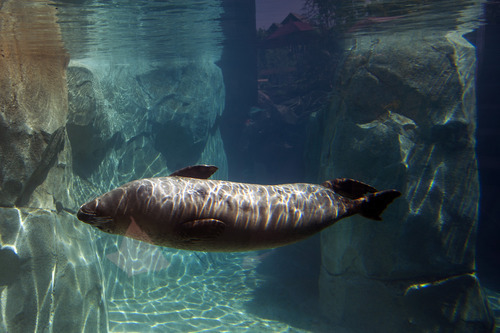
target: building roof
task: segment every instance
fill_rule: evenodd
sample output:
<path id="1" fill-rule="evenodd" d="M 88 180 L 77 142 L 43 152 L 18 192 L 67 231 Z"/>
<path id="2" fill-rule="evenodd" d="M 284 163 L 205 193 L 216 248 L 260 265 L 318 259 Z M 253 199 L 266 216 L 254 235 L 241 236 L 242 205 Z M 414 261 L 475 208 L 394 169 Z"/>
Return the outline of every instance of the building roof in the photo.
<path id="1" fill-rule="evenodd" d="M 316 28 L 311 25 L 300 15 L 293 13 L 289 13 L 286 17 L 280 24 L 274 23 L 267 29 L 268 36 L 265 41 L 261 45 L 265 48 L 274 48 L 294 44 L 304 44 L 309 42 L 313 38 L 311 34 Z"/>
<path id="2" fill-rule="evenodd" d="M 302 16 L 298 14 L 294 13 L 289 13 L 285 19 L 280 23 L 283 25 L 284 25 L 290 22 L 303 22 L 307 23 L 307 20 Z"/>
<path id="3" fill-rule="evenodd" d="M 280 38 L 284 36 L 290 35 L 297 32 L 311 31 L 315 29 L 309 24 L 305 22 L 297 21 L 290 21 L 287 23 L 282 25 L 277 29 L 267 38 L 268 40 Z"/>

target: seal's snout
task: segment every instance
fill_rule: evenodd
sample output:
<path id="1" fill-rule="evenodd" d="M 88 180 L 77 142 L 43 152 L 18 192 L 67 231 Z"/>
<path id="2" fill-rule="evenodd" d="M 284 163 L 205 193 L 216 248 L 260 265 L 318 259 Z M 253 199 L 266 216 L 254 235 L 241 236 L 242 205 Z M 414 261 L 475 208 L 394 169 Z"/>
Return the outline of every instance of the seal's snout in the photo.
<path id="1" fill-rule="evenodd" d="M 95 214 L 83 212 L 81 208 L 77 213 L 77 217 L 80 221 L 84 222 L 89 223 L 91 219 L 95 217 Z"/>
<path id="2" fill-rule="evenodd" d="M 99 226 L 110 222 L 114 219 L 103 211 L 103 207 L 99 203 L 99 199 L 96 199 L 83 205 L 82 205 L 77 213 L 77 218 L 81 221 L 91 225 L 99 227 Z"/>
<path id="3" fill-rule="evenodd" d="M 86 223 L 93 224 L 95 220 L 96 216 L 96 200 L 94 200 L 86 204 L 82 205 L 77 213 L 77 218 L 81 221 Z"/>

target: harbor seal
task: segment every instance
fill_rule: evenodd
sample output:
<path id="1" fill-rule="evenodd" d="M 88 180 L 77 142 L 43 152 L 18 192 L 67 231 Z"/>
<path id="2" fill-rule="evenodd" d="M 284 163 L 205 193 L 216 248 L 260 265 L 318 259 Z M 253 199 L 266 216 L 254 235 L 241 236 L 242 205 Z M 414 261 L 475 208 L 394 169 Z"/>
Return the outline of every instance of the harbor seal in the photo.
<path id="1" fill-rule="evenodd" d="M 343 178 L 327 181 L 320 185 L 303 183 L 276 185 L 259 185 L 207 179 L 218 169 L 213 166 L 200 165 L 184 168 L 166 177 L 136 180 L 112 190 L 81 206 L 77 214 L 78 219 L 110 234 L 124 235 L 156 245 L 188 250 L 225 252 L 257 250 L 278 247 L 299 241 L 315 234 L 343 218 L 357 214 L 376 220 L 381 220 L 380 214 L 393 200 L 402 194 L 396 190 L 378 191 L 374 188 L 358 181 Z"/>

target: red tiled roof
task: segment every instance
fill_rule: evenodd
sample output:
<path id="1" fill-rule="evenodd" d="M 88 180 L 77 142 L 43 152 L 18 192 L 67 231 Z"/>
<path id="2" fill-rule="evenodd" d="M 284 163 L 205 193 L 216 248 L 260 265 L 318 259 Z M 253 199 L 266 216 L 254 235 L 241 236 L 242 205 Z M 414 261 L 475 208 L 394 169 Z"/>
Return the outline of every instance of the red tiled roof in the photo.
<path id="1" fill-rule="evenodd" d="M 309 24 L 304 22 L 298 21 L 292 21 L 280 27 L 266 39 L 269 39 L 267 40 L 279 38 L 296 32 L 309 31 L 314 30 L 314 28 Z"/>

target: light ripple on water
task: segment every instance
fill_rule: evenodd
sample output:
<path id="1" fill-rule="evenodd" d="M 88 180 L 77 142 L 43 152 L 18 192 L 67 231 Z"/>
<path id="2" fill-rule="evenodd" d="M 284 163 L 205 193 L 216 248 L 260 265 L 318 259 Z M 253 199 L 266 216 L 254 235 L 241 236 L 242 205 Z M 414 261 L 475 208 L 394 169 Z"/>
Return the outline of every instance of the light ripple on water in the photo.
<path id="1" fill-rule="evenodd" d="M 199 258 L 194 259 L 189 252 L 175 250 L 173 254 L 168 251 L 165 255 L 170 261 L 169 253 L 173 256 L 182 257 L 181 261 L 187 267 L 182 276 L 169 278 L 168 269 L 129 277 L 125 272 L 115 271 L 107 277 L 113 284 L 120 284 L 123 288 L 109 296 L 108 310 L 111 332 L 130 332 L 135 331 L 158 332 L 164 331 L 173 332 L 215 332 L 222 331 L 241 332 L 245 331 L 264 332 L 291 331 L 306 332 L 275 320 L 261 318 L 248 312 L 245 306 L 247 302 L 252 300 L 254 292 L 265 281 L 255 270 L 255 266 L 243 268 L 246 257 L 255 256 L 255 253 L 235 254 L 223 254 L 223 259 L 218 259 L 201 274 L 193 276 L 188 275 L 190 265 L 201 265 Z"/>

